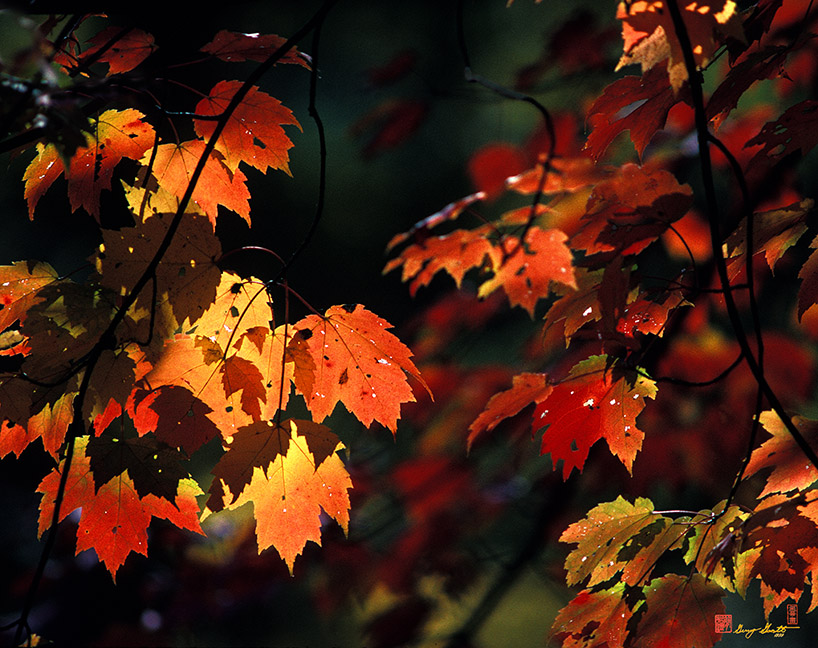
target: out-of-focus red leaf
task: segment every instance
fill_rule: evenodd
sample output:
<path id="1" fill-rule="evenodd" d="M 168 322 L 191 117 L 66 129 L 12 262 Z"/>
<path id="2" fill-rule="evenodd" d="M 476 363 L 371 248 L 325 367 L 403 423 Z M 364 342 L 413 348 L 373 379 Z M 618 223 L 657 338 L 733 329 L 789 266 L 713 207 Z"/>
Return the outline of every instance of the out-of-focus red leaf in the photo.
<path id="1" fill-rule="evenodd" d="M 382 103 L 364 115 L 353 125 L 351 130 L 354 136 L 363 138 L 366 133 L 370 134 L 369 139 L 364 146 L 363 153 L 365 158 L 369 159 L 401 145 L 411 138 L 421 126 L 427 117 L 429 106 L 425 101 L 414 99 L 392 99 Z"/>
<path id="2" fill-rule="evenodd" d="M 524 171 L 527 167 L 527 160 L 520 148 L 507 143 L 500 142 L 486 145 L 474 153 L 470 158 L 468 164 L 468 171 L 475 190 L 484 192 L 489 200 L 495 198 L 504 191 L 507 178 L 514 176 Z"/>
<path id="3" fill-rule="evenodd" d="M 104 29 L 89 40 L 90 47 L 82 53 L 80 62 L 92 57 L 112 39 L 124 32 L 114 43 L 101 54 L 97 60 L 109 65 L 108 75 L 120 74 L 134 69 L 156 49 L 153 36 L 137 28 L 124 29 L 113 26 Z"/>
<path id="4" fill-rule="evenodd" d="M 372 87 L 378 88 L 390 85 L 404 78 L 411 73 L 415 66 L 418 59 L 418 52 L 413 49 L 406 49 L 397 53 L 388 61 L 384 65 L 372 68 L 367 71 L 367 76 L 369 83 Z"/>
<path id="5" fill-rule="evenodd" d="M 818 144 L 818 101 L 812 100 L 806 100 L 787 109 L 778 120 L 766 123 L 757 136 L 747 141 L 746 146 L 760 145 L 764 146 L 751 160 L 750 165 L 770 163 L 779 160 L 788 155 L 797 151 L 805 154 Z"/>

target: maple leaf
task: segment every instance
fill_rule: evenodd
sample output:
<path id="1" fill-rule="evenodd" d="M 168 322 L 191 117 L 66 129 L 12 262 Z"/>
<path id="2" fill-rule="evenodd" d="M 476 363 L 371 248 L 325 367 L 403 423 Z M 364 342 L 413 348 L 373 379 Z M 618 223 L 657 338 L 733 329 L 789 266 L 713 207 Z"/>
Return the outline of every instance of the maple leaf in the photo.
<path id="1" fill-rule="evenodd" d="M 140 498 L 127 470 L 114 476 L 103 484 L 97 486 L 91 467 L 91 460 L 86 451 L 90 439 L 84 436 L 76 439 L 73 458 L 67 480 L 58 522 L 78 508 L 82 509 L 77 535 L 76 553 L 93 548 L 115 580 L 117 571 L 131 552 L 147 555 L 147 528 L 153 516 L 171 519 L 177 526 L 201 533 L 195 497 L 203 493 L 190 477 L 178 482 L 173 502 L 150 495 Z M 39 534 L 44 533 L 51 525 L 62 470 L 65 465 L 64 461 L 42 480 L 36 491 L 44 494 L 40 504 Z M 169 510 L 168 503 L 175 510 Z"/>
<path id="2" fill-rule="evenodd" d="M 736 579 L 736 560 L 738 551 L 741 525 L 750 515 L 734 505 L 725 510 L 725 503 L 721 503 L 714 508 L 720 509 L 720 513 L 715 514 L 711 511 L 704 511 L 690 520 L 691 528 L 687 536 L 688 547 L 684 555 L 685 563 L 694 565 L 697 571 L 726 590 L 734 592 Z"/>
<path id="3" fill-rule="evenodd" d="M 657 392 L 655 382 L 640 373 L 620 370 L 615 365 L 609 368 L 607 356 L 593 356 L 574 366 L 564 380 L 553 388 L 550 394 L 537 405 L 534 414 L 534 430 L 548 426 L 543 436 L 541 454 L 551 453 L 553 461 L 563 460 L 563 478 L 567 479 L 574 467 L 581 471 L 591 446 L 603 437 L 611 450 L 630 472 L 635 457 L 641 447 L 644 434 L 636 425 L 636 418 L 644 407 L 645 397 L 654 398 Z"/>
<path id="4" fill-rule="evenodd" d="M 597 591 L 583 590 L 559 612 L 551 628 L 550 635 L 562 648 L 611 648 L 615 646 L 625 646 L 629 632 L 629 626 L 633 613 L 626 599 L 625 584 L 619 583 L 611 588 Z"/>
<path id="5" fill-rule="evenodd" d="M 748 568 L 750 577 L 758 577 L 761 581 L 761 590 L 765 613 L 768 618 L 771 610 L 779 605 L 788 598 L 798 601 L 809 576 L 814 579 L 818 573 L 818 500 L 818 493 L 814 489 L 789 495 L 774 494 L 762 500 L 742 526 L 745 536 L 742 546 L 752 549 L 753 562 Z"/>
<path id="6" fill-rule="evenodd" d="M 237 495 L 232 493 L 225 481 L 220 481 L 224 491 L 223 508 L 235 509 L 249 502 L 253 503 L 259 552 L 273 545 L 292 573 L 295 560 L 309 540 L 321 544 L 321 510 L 337 521 L 346 532 L 349 520 L 349 489 L 353 487 L 351 480 L 340 458 L 335 453 L 343 447 L 339 442 L 320 464 L 310 447 L 306 436 L 302 435 L 299 428 L 302 423 L 290 420 L 289 446 L 284 450 L 282 429 L 273 434 L 269 455 L 265 455 L 265 465 L 253 465 L 249 484 L 244 474 L 239 475 L 236 481 L 245 483 L 243 490 Z M 246 461 L 256 464 L 252 449 L 244 448 L 239 461 L 224 468 L 223 475 L 230 477 L 238 464 L 240 472 L 248 469 Z M 250 446 L 260 443 L 250 437 Z"/>
<path id="7" fill-rule="evenodd" d="M 279 169 L 290 175 L 288 150 L 292 147 L 292 143 L 285 133 L 281 125 L 293 125 L 301 128 L 291 111 L 274 98 L 253 86 L 231 115 L 216 144 L 216 148 L 223 156 L 223 162 L 231 172 L 235 172 L 240 162 L 244 162 L 265 173 L 268 168 Z M 197 104 L 196 113 L 200 115 L 219 115 L 223 113 L 233 97 L 243 84 L 238 81 L 221 81 L 214 86 L 209 95 Z M 198 135 L 205 140 L 209 139 L 216 127 L 215 121 L 194 119 L 194 127 Z"/>
<path id="8" fill-rule="evenodd" d="M 759 134 L 746 142 L 745 147 L 760 145 L 764 146 L 750 161 L 749 166 L 760 164 L 775 160 L 779 160 L 797 151 L 806 154 L 818 144 L 818 101 L 812 100 L 806 100 L 787 109 L 778 120 L 766 123 Z"/>
<path id="9" fill-rule="evenodd" d="M 617 66 L 617 70 L 626 65 L 637 63 L 641 64 L 643 73 L 668 58 L 667 71 L 673 91 L 677 93 L 688 76 L 681 47 L 670 13 L 667 9 L 665 0 L 638 0 L 631 2 L 620 2 L 617 9 L 617 18 L 622 20 L 623 54 Z M 695 0 L 679 8 L 693 49 L 694 60 L 698 69 L 704 68 L 722 44 L 729 38 L 743 42 L 744 38 L 740 18 L 736 10 L 736 3 L 731 0 Z"/>
<path id="10" fill-rule="evenodd" d="M 246 178 L 240 170 L 231 171 L 225 164 L 220 153 L 213 151 L 207 160 L 191 199 L 206 214 L 214 229 L 218 212 L 219 204 L 237 213 L 250 225 L 249 191 L 246 186 Z M 142 166 L 137 176 L 138 184 L 144 185 L 149 171 L 159 187 L 181 200 L 187 190 L 192 174 L 203 154 L 206 144 L 203 140 L 192 140 L 179 144 L 160 144 L 154 154 L 153 148 L 145 153 L 140 162 Z M 147 168 L 152 158 L 154 158 L 152 168 Z"/>
<path id="11" fill-rule="evenodd" d="M 303 375 L 306 365 L 304 358 L 290 351 L 281 365 L 287 348 L 292 342 L 295 330 L 291 326 L 285 344 L 283 326 L 273 329 L 272 314 L 264 286 L 256 280 L 245 281 L 234 274 L 225 272 L 217 289 L 215 300 L 195 323 L 194 335 L 178 335 L 167 341 L 152 369 L 145 377 L 145 384 L 151 389 L 167 386 L 182 387 L 189 390 L 205 407 L 193 400 L 190 411 L 197 421 L 201 414 L 217 426 L 224 438 L 232 435 L 237 429 L 254 421 L 274 417 L 279 407 L 286 407 L 297 363 L 299 368 L 299 387 L 310 382 Z"/>
<path id="12" fill-rule="evenodd" d="M 594 161 L 586 157 L 561 157 L 550 159 L 547 168 L 542 164 L 538 164 L 534 167 L 514 176 L 506 178 L 505 184 L 508 189 L 524 195 L 530 195 L 539 192 L 545 195 L 576 192 L 585 187 L 592 185 L 608 176 L 610 171 L 606 168 L 597 166 Z M 546 172 L 546 177 L 543 183 L 542 174 Z"/>
<path id="13" fill-rule="evenodd" d="M 157 265 L 150 290 L 144 290 L 135 304 L 148 312 L 165 305 L 172 311 L 178 326 L 187 329 L 200 318 L 214 298 L 221 278 L 221 273 L 215 262 L 221 254 L 221 245 L 210 227 L 206 225 L 204 217 L 185 213 L 167 250 Z M 113 290 L 122 296 L 129 294 L 152 260 L 167 234 L 174 213 L 158 213 L 147 217 L 140 225 L 116 230 L 102 230 L 103 242 L 93 259 L 100 284 Z"/>
<path id="14" fill-rule="evenodd" d="M 768 476 L 764 487 L 758 497 L 762 498 L 774 493 L 784 493 L 795 490 L 804 491 L 818 479 L 818 470 L 804 456 L 803 452 L 776 413 L 772 411 L 764 411 L 759 419 L 763 427 L 773 436 L 753 451 L 746 469 L 746 477 L 750 477 L 762 470 L 772 468 L 772 472 Z M 810 445 L 816 447 L 818 440 L 818 422 L 795 416 L 793 422 Z"/>
<path id="15" fill-rule="evenodd" d="M 139 160 L 154 143 L 154 130 L 149 124 L 143 121 L 144 115 L 135 109 L 107 110 L 91 123 L 92 132 L 85 134 L 86 144 L 77 148 L 67 169 L 57 149 L 53 144 L 37 144 L 37 156 L 29 165 L 24 174 L 25 187 L 24 196 L 28 205 L 29 217 L 33 219 L 34 211 L 39 200 L 58 177 L 64 173 L 68 183 L 68 193 L 72 212 L 81 207 L 98 220 L 100 213 L 100 194 L 103 189 L 110 190 L 114 167 L 124 158 Z"/>
<path id="16" fill-rule="evenodd" d="M 331 306 L 323 316 L 310 315 L 295 324 L 294 329 L 300 331 L 316 367 L 311 393 L 302 393 L 316 423 L 323 421 L 339 401 L 367 427 L 375 420 L 395 433 L 401 404 L 416 401 L 407 380 L 406 374 L 418 380 L 428 391 L 428 387 L 412 362 L 410 350 L 388 331 L 392 325 L 360 305 Z"/>
<path id="17" fill-rule="evenodd" d="M 152 431 L 156 438 L 169 446 L 183 449 L 190 455 L 210 440 L 219 436 L 219 431 L 215 424 L 207 417 L 213 410 L 187 389 L 177 385 L 164 385 L 149 392 L 143 389 L 135 389 L 130 396 L 127 405 L 128 412 L 140 437 Z"/>
<path id="18" fill-rule="evenodd" d="M 465 275 L 470 269 L 482 267 L 487 256 L 493 258 L 499 254 L 498 250 L 487 240 L 484 233 L 482 230 L 456 230 L 450 234 L 438 237 L 429 237 L 419 243 L 408 246 L 398 257 L 388 262 L 383 271 L 384 274 L 402 265 L 402 282 L 412 280 L 409 287 L 410 294 L 414 296 L 420 287 L 428 285 L 437 272 L 444 270 L 454 279 L 459 289 Z"/>
<path id="19" fill-rule="evenodd" d="M 662 169 L 649 170 L 629 163 L 622 166 L 616 175 L 595 185 L 587 202 L 584 227 L 571 238 L 571 248 L 585 250 L 589 256 L 595 256 L 594 266 L 608 265 L 612 257 L 639 253 L 658 238 L 671 224 L 685 215 L 692 204 L 692 190 L 689 185 L 681 185 L 671 173 Z"/>
<path id="20" fill-rule="evenodd" d="M 616 325 L 616 330 L 628 336 L 632 336 L 637 332 L 645 334 L 652 334 L 662 337 L 664 333 L 670 311 L 683 306 L 692 306 L 692 304 L 684 298 L 682 291 L 676 290 L 663 295 L 662 301 L 653 301 L 648 299 L 643 295 L 627 305 L 622 310 L 622 314 Z"/>
<path id="21" fill-rule="evenodd" d="M 267 59 L 287 41 L 283 38 L 273 34 L 245 33 L 220 30 L 216 34 L 211 42 L 204 46 L 200 50 L 227 62 L 243 62 L 249 60 L 257 62 L 263 62 Z M 309 69 L 309 57 L 293 47 L 277 62 L 284 63 L 297 64 Z"/>
<path id="22" fill-rule="evenodd" d="M 787 250 L 797 243 L 807 229 L 806 218 L 814 205 L 814 200 L 805 199 L 785 207 L 753 214 L 753 234 L 752 255 L 764 253 L 769 269 L 773 272 L 776 264 Z M 725 256 L 728 260 L 728 268 L 731 280 L 746 267 L 747 241 L 746 220 L 742 220 L 738 227 L 732 232 L 725 242 L 724 247 Z"/>
<path id="23" fill-rule="evenodd" d="M 0 266 L 0 332 L 4 331 L 17 322 L 23 323 L 29 311 L 38 300 L 38 291 L 43 287 L 57 280 L 58 276 L 56 272 L 49 264 L 40 262 L 26 262 L 20 261 L 8 266 Z"/>
<path id="24" fill-rule="evenodd" d="M 769 78 L 775 73 L 783 74 L 783 67 L 788 55 L 794 47 L 794 43 L 786 46 L 780 45 L 768 46 L 758 51 L 754 51 L 748 54 L 734 66 L 730 70 L 724 79 L 709 98 L 706 108 L 707 117 L 713 122 L 714 128 L 718 129 L 729 114 L 737 105 L 744 93 L 758 80 Z"/>
<path id="25" fill-rule="evenodd" d="M 599 295 L 603 277 L 603 270 L 588 271 L 584 268 L 579 267 L 574 269 L 577 285 L 577 290 L 559 289 L 559 298 L 551 305 L 545 316 L 544 335 L 557 325 L 562 324 L 557 337 L 563 338 L 567 349 L 576 331 L 586 324 L 600 319 L 602 310 L 600 306 Z"/>
<path id="26" fill-rule="evenodd" d="M 545 374 L 526 373 L 514 376 L 512 387 L 505 391 L 495 394 L 488 402 L 485 408 L 469 427 L 468 447 L 470 448 L 478 434 L 484 431 L 491 431 L 501 422 L 507 418 L 514 416 L 527 406 L 540 402 L 549 395 L 552 389 Z"/>
<path id="27" fill-rule="evenodd" d="M 561 542 L 578 544 L 565 560 L 566 582 L 571 586 L 588 580 L 587 584 L 590 588 L 609 579 L 622 570 L 622 582 L 629 585 L 636 585 L 649 576 L 659 556 L 679 543 L 687 531 L 687 527 L 683 525 L 674 527 L 673 520 L 654 512 L 653 502 L 644 498 L 638 498 L 632 505 L 620 495 L 615 501 L 600 504 L 593 508 L 584 519 L 569 526 L 560 537 Z"/>
<path id="28" fill-rule="evenodd" d="M 682 100 L 688 100 L 687 93 L 674 93 L 668 82 L 664 66 L 656 66 L 640 77 L 628 76 L 621 78 L 607 86 L 588 111 L 586 118 L 591 130 L 584 147 L 597 162 L 603 155 L 616 136 L 627 130 L 640 159 L 655 133 L 664 128 L 670 109 Z"/>
<path id="29" fill-rule="evenodd" d="M 645 599 L 634 609 L 634 615 L 642 614 L 633 638 L 634 645 L 655 646 L 670 646 L 682 648 L 710 648 L 722 637 L 714 631 L 714 616 L 726 612 L 722 599 L 726 592 L 697 573 L 688 577 L 672 574 L 652 580 L 644 589 Z"/>
<path id="30" fill-rule="evenodd" d="M 110 422 L 121 414 L 121 407 L 126 401 L 134 386 L 136 378 L 136 363 L 127 351 L 106 349 L 100 353 L 99 358 L 94 366 L 88 392 L 84 402 L 84 408 L 83 413 L 85 420 L 90 420 L 97 436 L 103 432 Z"/>
<path id="31" fill-rule="evenodd" d="M 535 226 L 530 228 L 526 235 L 525 246 L 515 237 L 509 236 L 504 239 L 504 249 L 514 251 L 507 259 L 502 255 L 495 254 L 492 258 L 494 277 L 484 282 L 478 290 L 478 296 L 482 299 L 501 287 L 505 291 L 512 306 L 519 305 L 526 309 L 533 318 L 536 302 L 549 295 L 552 284 L 562 284 L 573 288 L 577 288 L 572 261 L 573 257 L 570 248 L 566 245 L 567 235 L 557 229 L 545 230 Z"/>
<path id="32" fill-rule="evenodd" d="M 812 306 L 818 302 L 818 236 L 810 243 L 810 247 L 813 251 L 802 267 L 798 276 L 802 281 L 798 295 L 797 315 L 800 321 L 803 317 L 804 313 Z"/>
<path id="33" fill-rule="evenodd" d="M 151 54 L 156 48 L 155 42 L 152 35 L 140 29 L 131 27 L 126 29 L 110 26 L 99 32 L 88 41 L 91 46 L 83 52 L 79 59 L 80 63 L 94 57 L 97 61 L 109 64 L 108 76 L 127 72 L 135 68 Z M 117 40 L 97 58 L 96 54 L 113 39 Z"/>

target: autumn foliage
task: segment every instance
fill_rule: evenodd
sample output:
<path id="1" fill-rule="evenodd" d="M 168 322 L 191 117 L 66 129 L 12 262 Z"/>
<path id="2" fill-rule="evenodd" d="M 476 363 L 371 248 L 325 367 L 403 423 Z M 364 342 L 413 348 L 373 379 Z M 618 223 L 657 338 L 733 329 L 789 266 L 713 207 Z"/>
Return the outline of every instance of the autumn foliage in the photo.
<path id="1" fill-rule="evenodd" d="M 453 283 L 455 289 L 408 324 L 416 356 L 367 305 L 353 303 L 317 309 L 288 282 L 286 253 L 266 250 L 278 268 L 271 280 L 236 274 L 225 261 L 242 250 L 223 250 L 217 227 L 228 210 L 253 227 L 248 176 L 290 172 L 290 149 L 316 108 L 301 117 L 258 86 L 260 76 L 278 64 L 292 64 L 316 84 L 316 63 L 295 41 L 318 28 L 332 3 L 326 3 L 294 39 L 222 30 L 191 56 L 201 65 L 239 63 L 243 80 L 222 80 L 198 93 L 182 113 L 160 107 L 140 74 L 161 44 L 143 30 L 110 24 L 84 41 L 50 19 L 37 30 L 36 71 L 27 83 L 7 85 L 6 127 L 28 164 L 21 181 L 30 219 L 40 219 L 44 196 L 67 190 L 70 218 L 89 215 L 99 227 L 99 247 L 77 273 L 61 274 L 44 261 L 18 260 L 0 269 L 0 458 L 42 448 L 54 465 L 40 480 L 39 535 L 48 538 L 75 511 L 77 553 L 92 548 L 113 579 L 132 553 L 149 556 L 148 529 L 155 517 L 194 534 L 206 534 L 208 518 L 251 505 L 257 552 L 273 548 L 293 574 L 309 540 L 320 545 L 331 519 L 348 534 L 355 493 L 376 502 L 380 486 L 400 497 L 412 530 L 393 539 L 389 551 L 406 561 L 397 567 L 363 543 L 334 539 L 326 551 L 328 570 L 315 596 L 332 609 L 340 586 L 367 596 L 388 588 L 398 602 L 370 616 L 367 629 L 376 646 L 420 640 L 433 608 L 412 565 L 422 563 L 450 595 L 474 585 L 454 545 L 503 516 L 503 496 L 492 495 L 475 467 L 495 444 L 516 447 L 500 471 L 508 481 L 525 456 L 549 455 L 553 472 L 532 481 L 532 492 L 578 482 L 608 497 L 577 518 L 574 509 L 542 506 L 518 562 L 538 556 L 552 533 L 563 545 L 565 583 L 579 590 L 554 619 L 548 640 L 561 647 L 714 646 L 725 595 L 759 587 L 766 618 L 787 601 L 811 612 L 818 602 L 818 423 L 807 417 L 815 368 L 806 347 L 818 335 L 818 234 L 814 230 L 814 188 L 796 180 L 799 162 L 818 144 L 817 104 L 802 87 L 817 80 L 803 57 L 815 56 L 815 13 L 793 1 L 763 0 L 743 10 L 730 0 L 611 2 L 621 47 L 615 68 L 630 71 L 588 98 L 583 115 L 554 114 L 528 94 L 549 66 L 582 67 L 566 24 L 554 62 L 532 65 L 517 90 L 500 86 L 467 68 L 466 79 L 505 99 L 531 103 L 543 122 L 527 143 L 491 142 L 462 164 L 475 187 L 388 242 L 384 274 L 404 283 L 412 296 Z M 383 472 L 356 464 L 332 426 L 339 404 L 363 426 L 402 435 L 398 421 L 405 417 L 422 438 L 415 451 Z M 510 310 L 526 313 L 529 334 L 519 361 L 478 367 L 453 361 L 448 349 L 462 336 L 483 330 Z M 362 155 L 376 156 L 410 138 L 428 112 L 418 100 L 388 100 L 352 129 L 377 129 Z M 658 510 L 650 488 L 661 478 L 673 489 L 692 482 L 711 500 L 703 508 Z M 409 51 L 370 75 L 373 86 L 397 84 L 417 60 Z M 769 113 L 738 107 L 746 91 L 770 78 L 776 98 Z M 114 192 L 127 204 L 128 221 L 111 227 L 103 197 Z M 468 619 L 448 645 L 465 645 L 480 623 Z M 401 637 L 390 636 L 390 613 L 400 618 Z M 784 314 L 770 325 L 764 299 Z M 42 71 L 77 84 L 69 93 Z M 463 517 L 470 506 L 484 514 L 485 523 Z M 789 281 L 791 289 L 777 296 L 774 281 Z M 292 318 L 291 301 L 310 314 Z"/>

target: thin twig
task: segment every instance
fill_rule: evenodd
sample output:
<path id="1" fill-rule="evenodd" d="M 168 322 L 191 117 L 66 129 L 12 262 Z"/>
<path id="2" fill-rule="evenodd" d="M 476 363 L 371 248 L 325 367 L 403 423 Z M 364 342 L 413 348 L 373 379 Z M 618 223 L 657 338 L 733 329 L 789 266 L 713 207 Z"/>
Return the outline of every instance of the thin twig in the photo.
<path id="1" fill-rule="evenodd" d="M 731 290 L 725 260 L 722 254 L 719 226 L 719 213 L 709 148 L 709 132 L 703 96 L 702 79 L 696 66 L 689 36 L 676 0 L 670 0 L 667 4 L 683 54 L 693 101 L 699 154 L 706 204 L 706 212 L 709 225 L 712 251 L 719 279 L 723 289 L 728 316 L 735 335 L 749 368 L 771 406 L 778 415 L 799 447 L 812 464 L 818 468 L 818 456 L 797 428 L 783 406 L 779 398 L 768 382 L 752 351 Z"/>

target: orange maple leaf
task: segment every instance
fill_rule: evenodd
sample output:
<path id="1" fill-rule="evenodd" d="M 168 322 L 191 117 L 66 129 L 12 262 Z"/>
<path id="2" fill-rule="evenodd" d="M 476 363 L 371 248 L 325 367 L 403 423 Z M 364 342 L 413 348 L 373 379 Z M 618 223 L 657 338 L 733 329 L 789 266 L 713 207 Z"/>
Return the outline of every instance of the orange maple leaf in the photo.
<path id="1" fill-rule="evenodd" d="M 290 438 L 286 440 L 283 429 L 277 430 L 263 422 L 273 437 L 273 458 L 261 465 L 248 466 L 247 457 L 220 473 L 229 480 L 234 469 L 244 472 L 251 471 L 249 483 L 245 475 L 238 476 L 237 481 L 245 485 L 239 494 L 232 493 L 225 479 L 220 482 L 224 492 L 223 508 L 235 509 L 249 502 L 253 503 L 259 552 L 273 545 L 292 572 L 295 560 L 309 540 L 321 544 L 321 510 L 341 525 L 346 533 L 348 527 L 350 506 L 348 492 L 353 486 L 342 460 L 335 453 L 343 447 L 339 441 L 321 463 L 316 459 L 306 436 L 302 435 L 299 428 L 304 422 L 289 421 Z"/>
<path id="2" fill-rule="evenodd" d="M 477 230 L 457 230 L 448 235 L 428 238 L 419 243 L 410 245 L 396 258 L 388 262 L 383 271 L 385 274 L 402 265 L 402 281 L 413 279 L 409 287 L 410 294 L 414 296 L 419 288 L 429 284 L 436 273 L 444 269 L 455 281 L 459 289 L 465 275 L 470 269 L 482 267 L 486 256 L 500 255 L 498 249 L 491 244 L 485 236 L 485 231 L 481 228 Z"/>
<path id="3" fill-rule="evenodd" d="M 134 109 L 104 111 L 92 124 L 93 132 L 86 134 L 86 146 L 79 146 L 71 159 L 67 169 L 54 145 L 37 144 L 37 156 L 29 165 L 24 174 L 25 187 L 24 196 L 28 204 L 29 217 L 33 219 L 34 210 L 40 198 L 60 175 L 64 173 L 68 181 L 68 193 L 72 212 L 82 207 L 99 221 L 100 195 L 103 189 L 110 190 L 114 167 L 124 158 L 139 160 L 154 143 L 154 131 L 151 125 L 141 120 L 145 115 Z"/>
<path id="4" fill-rule="evenodd" d="M 214 229 L 218 212 L 218 206 L 221 205 L 237 213 L 250 225 L 249 191 L 246 185 L 246 178 L 240 170 L 231 171 L 223 161 L 221 153 L 214 151 L 210 155 L 199 178 L 191 199 L 208 217 Z M 149 170 L 159 187 L 181 200 L 187 190 L 193 173 L 204 151 L 206 144 L 203 140 L 192 140 L 177 144 L 163 144 L 158 146 L 152 168 L 147 168 L 153 155 L 153 149 L 145 153 L 140 162 L 143 166 L 138 175 L 138 181 L 140 185 L 144 184 L 146 175 Z"/>
<path id="5" fill-rule="evenodd" d="M 216 143 L 216 148 L 224 157 L 223 161 L 230 171 L 236 171 L 240 162 L 244 162 L 264 173 L 270 168 L 279 169 L 290 175 L 288 151 L 293 145 L 281 125 L 293 125 L 301 128 L 291 111 L 274 98 L 253 86 L 232 114 Z M 243 83 L 236 81 L 219 81 L 208 96 L 200 101 L 196 108 L 196 113 L 202 115 L 221 115 Z M 194 119 L 194 127 L 198 135 L 207 140 L 215 129 L 215 121 Z"/>
<path id="6" fill-rule="evenodd" d="M 188 478 L 179 481 L 175 501 L 171 502 L 150 494 L 140 498 L 131 479 L 126 471 L 96 487 L 89 459 L 85 451 L 90 438 L 83 436 L 76 440 L 73 459 L 70 468 L 58 522 L 78 508 L 82 509 L 77 535 L 76 553 L 93 548 L 115 580 L 117 571 L 131 552 L 147 555 L 147 529 L 152 517 L 168 518 L 179 527 L 202 533 L 198 518 L 198 508 L 195 497 L 203 493 L 194 480 Z M 51 526 L 64 461 L 43 479 L 36 491 L 44 494 L 40 504 L 39 531 L 40 536 Z"/>
<path id="7" fill-rule="evenodd" d="M 332 411 L 339 401 L 367 427 L 376 420 L 395 433 L 402 403 L 416 401 L 405 374 L 412 376 L 429 390 L 411 359 L 411 351 L 388 331 L 392 325 L 360 305 L 331 306 L 323 316 L 310 315 L 295 324 L 294 328 L 300 331 L 315 364 L 315 377 L 311 392 L 302 394 L 315 421 L 321 423 Z"/>
<path id="8" fill-rule="evenodd" d="M 477 295 L 482 299 L 501 287 L 504 289 L 512 306 L 521 305 L 533 318 L 535 305 L 540 299 L 548 296 L 552 284 L 563 284 L 573 288 L 577 287 L 572 263 L 573 259 L 570 248 L 566 244 L 567 236 L 561 231 L 556 229 L 544 230 L 538 227 L 531 227 L 526 235 L 525 245 L 521 245 L 516 237 L 510 236 L 505 238 L 505 247 L 514 252 L 505 260 L 501 254 L 492 255 L 493 268 L 495 276 L 481 284 Z"/>

